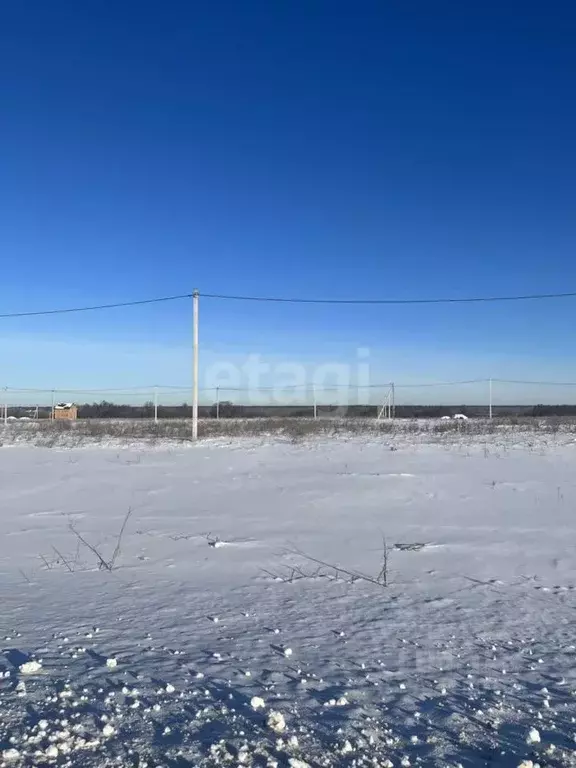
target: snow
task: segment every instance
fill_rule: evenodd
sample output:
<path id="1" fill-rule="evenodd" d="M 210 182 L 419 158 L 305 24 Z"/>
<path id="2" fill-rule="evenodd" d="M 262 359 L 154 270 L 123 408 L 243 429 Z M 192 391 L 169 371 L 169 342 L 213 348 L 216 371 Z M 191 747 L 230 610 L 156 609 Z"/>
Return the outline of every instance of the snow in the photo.
<path id="1" fill-rule="evenodd" d="M 20 665 L 19 670 L 21 674 L 26 675 L 31 675 L 36 673 L 40 671 L 42 667 L 41 663 L 35 660 L 31 660 Z"/>
<path id="2" fill-rule="evenodd" d="M 267 717 L 266 722 L 268 727 L 276 733 L 281 733 L 285 731 L 286 727 L 286 722 L 284 716 L 281 712 L 274 711 L 270 711 Z"/>
<path id="3" fill-rule="evenodd" d="M 573 618 L 576 596 L 574 442 L 571 434 L 533 434 L 508 430 L 494 435 L 410 435 L 322 439 L 296 442 L 268 439 L 202 443 L 191 448 L 53 449 L 23 445 L 1 448 L 0 477 L 0 764 L 25 768 L 47 765 L 94 768 L 105 766 L 391 766 L 572 766 L 576 764 L 576 645 Z"/>
<path id="4" fill-rule="evenodd" d="M 115 733 L 115 729 L 114 728 L 111 724 L 108 723 L 103 726 L 102 731 L 103 736 L 107 738 L 111 737 Z"/>

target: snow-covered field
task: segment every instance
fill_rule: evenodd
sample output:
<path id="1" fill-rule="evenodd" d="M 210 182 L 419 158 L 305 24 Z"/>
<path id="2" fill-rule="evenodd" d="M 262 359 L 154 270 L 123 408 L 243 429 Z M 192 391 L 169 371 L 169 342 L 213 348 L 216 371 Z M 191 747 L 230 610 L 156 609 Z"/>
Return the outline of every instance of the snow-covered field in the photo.
<path id="1" fill-rule="evenodd" d="M 409 435 L 304 441 L 239 441 L 168 450 L 52 449 L 23 446 L 0 449 L 0 764 L 8 766 L 164 766 L 433 766 L 576 766 L 576 445 L 571 435 L 506 434 L 485 437 L 447 436 L 420 441 Z"/>

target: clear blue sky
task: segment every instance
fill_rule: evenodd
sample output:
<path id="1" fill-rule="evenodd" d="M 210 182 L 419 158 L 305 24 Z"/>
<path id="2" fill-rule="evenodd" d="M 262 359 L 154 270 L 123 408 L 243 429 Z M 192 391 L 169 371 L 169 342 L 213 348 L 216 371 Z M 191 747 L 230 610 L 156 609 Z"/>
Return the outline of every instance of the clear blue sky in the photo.
<path id="1" fill-rule="evenodd" d="M 189 291 L 312 297 L 391 298 L 549 292 L 576 290 L 576 6 L 568 2 L 401 2 L 324 0 L 187 2 L 32 0 L 2 4 L 0 12 L 0 194 L 1 312 L 137 299 Z M 242 363 L 246 355 L 259 353 L 274 364 L 299 361 L 311 371 L 320 363 L 353 361 L 358 347 L 370 347 L 373 379 L 408 381 L 495 377 L 576 380 L 574 329 L 576 299 L 555 302 L 427 307 L 318 307 L 202 302 L 203 377 L 214 362 Z M 0 321 L 0 386 L 121 387 L 152 383 L 189 383 L 190 306 L 184 303 L 89 314 Z M 558 399 L 560 392 L 530 394 L 537 400 Z M 522 391 L 508 388 L 506 399 L 521 399 Z"/>

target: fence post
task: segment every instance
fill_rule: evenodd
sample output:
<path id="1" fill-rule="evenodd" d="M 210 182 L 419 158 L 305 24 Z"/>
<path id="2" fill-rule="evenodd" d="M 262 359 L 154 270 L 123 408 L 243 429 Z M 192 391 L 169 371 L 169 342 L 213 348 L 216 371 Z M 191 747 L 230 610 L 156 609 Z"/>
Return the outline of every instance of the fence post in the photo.
<path id="1" fill-rule="evenodd" d="M 199 376 L 199 318 L 199 294 L 198 290 L 194 290 L 193 295 L 193 386 L 192 421 L 192 440 L 198 440 L 198 420 Z"/>

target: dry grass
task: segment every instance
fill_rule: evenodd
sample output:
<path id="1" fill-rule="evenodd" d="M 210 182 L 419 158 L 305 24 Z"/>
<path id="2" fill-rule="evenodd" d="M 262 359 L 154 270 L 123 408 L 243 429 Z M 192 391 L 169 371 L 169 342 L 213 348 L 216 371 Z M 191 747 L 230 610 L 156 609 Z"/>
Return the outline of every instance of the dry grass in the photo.
<path id="1" fill-rule="evenodd" d="M 514 418 L 472 419 L 468 421 L 410 420 L 379 421 L 366 418 L 309 419 L 305 418 L 284 418 L 201 420 L 199 424 L 199 435 L 201 439 L 275 436 L 296 441 L 315 436 L 387 436 L 412 434 L 417 435 L 494 435 L 506 430 L 524 433 L 576 433 L 576 419 L 566 418 Z M 186 443 L 191 441 L 191 420 L 164 420 L 156 424 L 150 420 L 80 420 L 75 422 L 41 422 L 11 423 L 0 430 L 1 444 L 26 443 L 48 447 L 72 447 L 109 440 L 128 443 L 143 441 L 154 445 L 160 442 Z"/>

